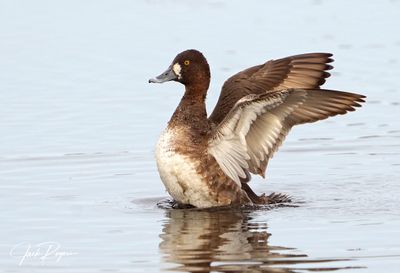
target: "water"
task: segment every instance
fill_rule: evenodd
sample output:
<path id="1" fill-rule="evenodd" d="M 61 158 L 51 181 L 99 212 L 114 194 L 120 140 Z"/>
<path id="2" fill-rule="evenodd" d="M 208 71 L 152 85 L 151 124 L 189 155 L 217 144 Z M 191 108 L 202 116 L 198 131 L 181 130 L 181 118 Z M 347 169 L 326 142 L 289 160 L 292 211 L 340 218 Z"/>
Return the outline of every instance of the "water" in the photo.
<path id="1" fill-rule="evenodd" d="M 281 3 L 230 1 L 0 1 L 0 235 L 0 272 L 158 272 L 163 270 L 209 272 L 293 272 L 333 270 L 356 272 L 397 272 L 400 262 L 400 179 L 399 61 L 400 39 L 397 35 L 400 15 L 400 1 L 367 2 L 363 1 L 288 1 Z M 266 60 L 305 52 L 326 51 L 335 53 L 335 70 L 325 87 L 359 92 L 368 96 L 368 102 L 356 112 L 317 123 L 294 128 L 282 147 L 270 163 L 266 182 L 256 177 L 251 183 L 257 192 L 279 192 L 291 195 L 297 207 L 277 207 L 255 210 L 164 210 L 155 205 L 167 197 L 157 173 L 153 154 L 154 144 L 180 99 L 182 87 L 175 83 L 148 85 L 147 80 L 163 71 L 178 52 L 188 48 L 199 48 L 207 57 L 212 69 L 212 83 L 207 105 L 211 111 L 224 80 L 235 72 Z"/>

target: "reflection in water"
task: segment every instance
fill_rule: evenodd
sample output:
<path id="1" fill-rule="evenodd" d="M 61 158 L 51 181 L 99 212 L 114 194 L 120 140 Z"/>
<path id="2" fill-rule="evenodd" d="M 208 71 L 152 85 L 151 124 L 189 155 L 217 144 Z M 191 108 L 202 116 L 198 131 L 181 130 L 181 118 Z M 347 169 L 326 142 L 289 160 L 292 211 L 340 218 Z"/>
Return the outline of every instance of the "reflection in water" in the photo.
<path id="1" fill-rule="evenodd" d="M 339 260 L 309 260 L 305 254 L 288 254 L 292 248 L 270 246 L 267 241 L 271 235 L 267 231 L 267 223 L 252 223 L 251 211 L 221 209 L 217 210 L 175 209 L 171 209 L 166 212 L 167 220 L 160 236 L 162 240 L 159 247 L 164 256 L 165 262 L 180 265 L 170 269 L 175 271 L 194 272 L 293 272 L 293 265 L 308 263 L 319 263 Z M 312 267 L 312 271 L 325 270 L 334 270 L 339 268 L 318 268 Z M 303 266 L 301 270 L 307 270 Z"/>

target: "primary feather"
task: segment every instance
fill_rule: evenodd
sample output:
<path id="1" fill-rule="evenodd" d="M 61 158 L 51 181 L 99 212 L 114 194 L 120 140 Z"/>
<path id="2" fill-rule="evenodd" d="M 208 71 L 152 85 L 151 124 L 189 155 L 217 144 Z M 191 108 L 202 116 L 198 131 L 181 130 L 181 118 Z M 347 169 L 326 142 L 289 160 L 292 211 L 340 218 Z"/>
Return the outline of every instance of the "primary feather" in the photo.
<path id="1" fill-rule="evenodd" d="M 241 178 L 246 178 L 246 171 L 264 176 L 265 171 L 268 161 L 281 144 L 290 130 L 295 125 L 320 120 L 333 116 L 351 111 L 360 106 L 359 102 L 363 102 L 364 96 L 356 94 L 338 91 L 318 89 L 304 89 L 293 88 L 283 90 L 266 92 L 257 95 L 251 94 L 244 97 L 238 101 L 221 122 L 214 130 L 209 142 L 209 153 L 213 155 L 224 172 L 237 183 L 241 183 Z"/>

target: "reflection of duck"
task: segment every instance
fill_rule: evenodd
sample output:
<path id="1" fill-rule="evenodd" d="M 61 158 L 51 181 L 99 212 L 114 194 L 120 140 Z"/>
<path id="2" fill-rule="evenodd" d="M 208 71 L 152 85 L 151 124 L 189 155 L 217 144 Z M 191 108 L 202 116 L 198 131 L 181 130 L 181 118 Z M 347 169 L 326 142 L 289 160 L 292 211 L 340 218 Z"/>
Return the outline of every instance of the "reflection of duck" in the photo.
<path id="1" fill-rule="evenodd" d="M 148 81 L 159 83 L 173 80 L 185 84 L 185 92 L 165 131 L 160 138 L 156 151 L 157 163 L 161 178 L 171 196 L 180 203 L 202 208 L 240 204 L 260 204 L 271 203 L 267 196 L 257 196 L 248 185 L 251 173 L 264 176 L 268 161 L 281 144 L 292 127 L 299 124 L 318 121 L 333 116 L 355 110 L 363 100 L 364 96 L 352 93 L 319 89 L 329 75 L 326 71 L 332 68 L 328 63 L 332 61 L 331 54 L 323 53 L 304 54 L 271 61 L 245 70 L 233 76 L 225 82 L 218 102 L 212 114 L 207 118 L 205 100 L 210 81 L 210 70 L 206 58 L 197 50 L 187 50 L 177 55 L 168 69 L 162 75 Z"/>
<path id="2" fill-rule="evenodd" d="M 271 259 L 277 258 L 300 257 L 304 257 L 307 255 L 283 255 L 276 252 L 286 248 L 278 247 L 272 247 L 268 245 L 268 239 L 270 235 L 267 231 L 267 227 L 266 223 L 252 223 L 250 214 L 237 210 L 238 211 L 216 210 L 214 211 L 173 209 L 166 212 L 167 220 L 160 236 L 162 240 L 159 247 L 164 254 L 164 258 L 166 262 L 180 265 L 172 270 L 188 272 L 241 272 L 245 271 L 258 272 L 293 272 L 289 269 L 282 268 L 278 271 L 273 271 L 269 264 L 274 264 Z"/>

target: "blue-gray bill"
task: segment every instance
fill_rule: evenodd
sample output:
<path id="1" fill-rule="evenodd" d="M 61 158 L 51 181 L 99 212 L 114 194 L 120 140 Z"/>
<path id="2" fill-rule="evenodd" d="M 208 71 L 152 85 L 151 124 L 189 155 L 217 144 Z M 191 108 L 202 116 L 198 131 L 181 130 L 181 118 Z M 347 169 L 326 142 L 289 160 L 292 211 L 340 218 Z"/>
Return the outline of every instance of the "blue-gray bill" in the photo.
<path id="1" fill-rule="evenodd" d="M 172 66 L 170 66 L 167 70 L 160 75 L 154 78 L 150 79 L 149 78 L 149 83 L 161 83 L 169 81 L 176 80 L 178 77 L 174 72 L 172 68 Z"/>

